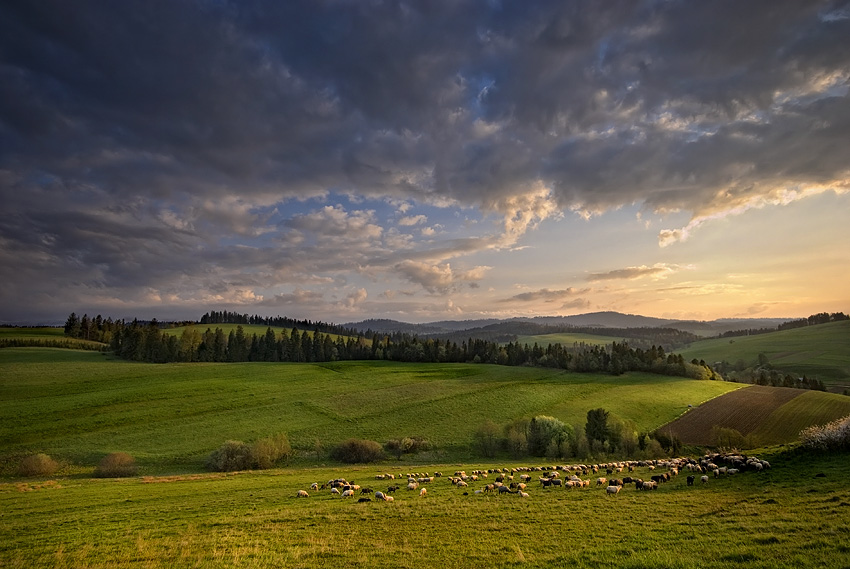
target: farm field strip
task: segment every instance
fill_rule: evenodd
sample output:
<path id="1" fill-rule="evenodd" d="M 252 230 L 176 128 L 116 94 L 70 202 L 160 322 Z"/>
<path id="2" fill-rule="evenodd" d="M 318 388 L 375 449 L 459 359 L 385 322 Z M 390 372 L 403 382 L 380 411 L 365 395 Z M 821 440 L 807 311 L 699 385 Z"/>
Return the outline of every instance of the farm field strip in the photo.
<path id="1" fill-rule="evenodd" d="M 835 397 L 830 394 L 816 391 L 808 391 L 784 404 L 770 414 L 753 433 L 760 444 L 777 444 L 797 437 L 803 429 L 813 424 L 825 424 L 831 421 L 850 415 L 850 397 Z"/>
<path id="2" fill-rule="evenodd" d="M 804 394 L 806 391 L 789 388 L 779 388 L 751 385 L 714 399 L 696 408 L 664 427 L 665 432 L 669 431 L 680 438 L 685 444 L 711 445 L 711 430 L 714 425 L 735 429 L 745 436 L 750 434 L 776 410 L 789 401 Z"/>

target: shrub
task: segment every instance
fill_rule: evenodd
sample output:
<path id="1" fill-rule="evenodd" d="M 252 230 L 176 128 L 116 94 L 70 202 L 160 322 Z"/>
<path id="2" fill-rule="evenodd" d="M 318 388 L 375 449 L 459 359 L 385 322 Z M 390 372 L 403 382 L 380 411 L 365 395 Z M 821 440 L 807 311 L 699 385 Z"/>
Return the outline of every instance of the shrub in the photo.
<path id="1" fill-rule="evenodd" d="M 49 456 L 42 453 L 38 453 L 24 458 L 19 465 L 18 472 L 20 476 L 30 477 L 39 476 L 51 476 L 58 468 L 58 463 Z"/>
<path id="2" fill-rule="evenodd" d="M 240 441 L 228 440 L 210 454 L 207 460 L 206 466 L 210 470 L 220 472 L 226 472 L 250 469 L 252 462 L 252 455 L 250 446 Z"/>
<path id="3" fill-rule="evenodd" d="M 259 469 L 268 469 L 273 467 L 280 462 L 287 462 L 292 456 L 292 448 L 286 434 L 281 433 L 277 435 L 257 440 L 250 448 L 251 462 L 253 466 Z"/>
<path id="4" fill-rule="evenodd" d="M 490 458 L 494 457 L 498 448 L 500 439 L 499 434 L 499 426 L 489 419 L 479 426 L 474 435 L 474 437 L 483 456 Z"/>
<path id="5" fill-rule="evenodd" d="M 809 449 L 825 451 L 844 450 L 850 450 L 850 415 L 821 426 L 814 426 L 804 429 L 800 434 L 800 438 L 802 446 Z"/>
<path id="6" fill-rule="evenodd" d="M 105 478 L 110 478 L 136 476 L 138 469 L 135 460 L 131 455 L 121 452 L 116 452 L 107 455 L 99 463 L 94 472 L 94 477 Z"/>
<path id="7" fill-rule="evenodd" d="M 431 443 L 422 437 L 415 436 L 413 437 L 404 437 L 401 439 L 393 439 L 388 441 L 384 446 L 385 450 L 395 456 L 400 461 L 402 454 L 414 454 L 427 451 L 431 449 Z"/>
<path id="8" fill-rule="evenodd" d="M 527 439 L 528 453 L 534 456 L 543 456 L 550 452 L 553 458 L 562 457 L 568 440 L 570 428 L 561 421 L 553 417 L 540 415 L 533 418 L 529 424 Z M 554 447 L 549 448 L 554 441 Z"/>
<path id="9" fill-rule="evenodd" d="M 376 462 L 385 458 L 384 452 L 380 444 L 375 441 L 355 439 L 352 438 L 345 441 L 336 447 L 331 452 L 331 457 L 335 460 L 347 463 L 361 463 Z"/>

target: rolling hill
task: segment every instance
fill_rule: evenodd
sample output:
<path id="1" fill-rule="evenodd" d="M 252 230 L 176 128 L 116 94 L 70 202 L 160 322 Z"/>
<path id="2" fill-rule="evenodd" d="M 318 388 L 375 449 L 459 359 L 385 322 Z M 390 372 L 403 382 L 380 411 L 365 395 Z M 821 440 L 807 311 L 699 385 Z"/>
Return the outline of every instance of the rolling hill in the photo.
<path id="1" fill-rule="evenodd" d="M 310 450 L 319 441 L 326 449 L 350 437 L 382 441 L 408 436 L 424 436 L 447 458 L 469 458 L 476 429 L 488 419 L 501 426 L 519 418 L 541 414 L 557 417 L 569 425 L 583 425 L 588 410 L 603 407 L 619 417 L 634 421 L 640 430 L 651 430 L 679 416 L 691 404 L 698 404 L 741 386 L 635 372 L 621 376 L 567 373 L 553 369 L 472 364 L 407 364 L 387 362 L 341 362 L 320 364 L 256 363 L 222 364 L 142 364 L 113 359 L 98 353 L 38 348 L 8 348 L 0 350 L 0 457 L 8 464 L 10 457 L 41 451 L 80 464 L 93 464 L 106 453 L 119 450 L 133 454 L 143 465 L 159 469 L 199 469 L 208 453 L 228 438 L 249 441 L 285 431 L 296 448 Z"/>
<path id="2" fill-rule="evenodd" d="M 705 360 L 709 365 L 724 361 L 741 368 L 759 366 L 759 354 L 763 354 L 772 368 L 788 373 L 822 380 L 829 387 L 830 391 L 839 392 L 850 388 L 850 321 L 841 321 L 751 336 L 701 340 L 677 351 L 688 360 L 695 358 Z"/>
<path id="3" fill-rule="evenodd" d="M 705 446 L 713 446 L 712 428 L 717 427 L 733 429 L 746 437 L 750 437 L 752 446 L 760 446 L 786 443 L 796 440 L 801 430 L 812 425 L 821 425 L 850 414 L 850 397 L 834 394 L 789 388 L 751 385 L 725 394 L 688 411 L 685 415 L 662 427 L 663 432 L 677 436 L 686 444 Z"/>

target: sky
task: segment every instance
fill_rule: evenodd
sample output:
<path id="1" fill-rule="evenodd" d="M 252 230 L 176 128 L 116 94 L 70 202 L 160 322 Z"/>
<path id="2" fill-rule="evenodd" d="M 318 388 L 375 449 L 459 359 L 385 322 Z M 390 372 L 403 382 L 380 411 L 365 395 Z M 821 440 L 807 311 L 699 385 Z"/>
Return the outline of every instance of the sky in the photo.
<path id="1" fill-rule="evenodd" d="M 115 318 L 197 319 L 209 309 L 347 323 L 375 317 L 420 322 L 613 311 L 667 318 L 800 317 L 850 308 L 850 1 L 510 1 L 506 0 L 126 1 L 8 0 L 0 5 L 0 323 L 62 323 L 71 312 Z"/>

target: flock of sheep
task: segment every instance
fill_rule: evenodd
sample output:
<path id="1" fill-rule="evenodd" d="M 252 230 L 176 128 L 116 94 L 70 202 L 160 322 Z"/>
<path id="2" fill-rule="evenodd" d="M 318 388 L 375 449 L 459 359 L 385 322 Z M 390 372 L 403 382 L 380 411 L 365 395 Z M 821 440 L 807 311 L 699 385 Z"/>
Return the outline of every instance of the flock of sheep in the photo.
<path id="1" fill-rule="evenodd" d="M 357 502 L 383 501 L 394 502 L 393 494 L 403 487 L 421 497 L 425 497 L 428 492 L 425 485 L 440 479 L 446 479 L 454 486 L 464 490 L 462 495 L 470 495 L 470 484 L 482 486 L 471 491 L 472 495 L 511 494 L 528 499 L 530 487 L 543 489 L 562 488 L 578 489 L 605 487 L 605 496 L 616 496 L 625 486 L 634 485 L 636 490 L 650 491 L 669 481 L 683 471 L 687 471 L 687 486 L 693 486 L 698 476 L 702 484 L 707 484 L 712 477 L 731 476 L 746 470 L 759 472 L 771 467 L 769 463 L 756 457 L 737 454 L 710 453 L 700 458 L 679 458 L 656 460 L 628 461 L 588 465 L 582 464 L 572 465 L 496 468 L 466 472 L 462 469 L 447 477 L 440 472 L 433 473 L 377 474 L 374 481 L 390 482 L 385 490 L 375 490 L 369 486 L 362 486 L 342 478 L 331 479 L 323 484 L 313 483 L 309 489 L 313 492 L 327 491 L 342 498 L 358 497 Z M 649 473 L 646 480 L 632 476 L 638 468 L 646 469 Z M 309 497 L 310 493 L 303 489 L 297 491 L 296 497 Z"/>

